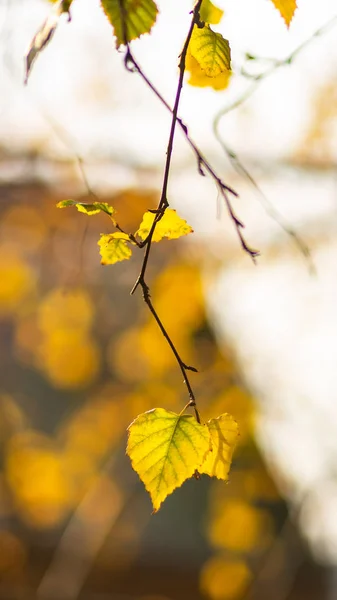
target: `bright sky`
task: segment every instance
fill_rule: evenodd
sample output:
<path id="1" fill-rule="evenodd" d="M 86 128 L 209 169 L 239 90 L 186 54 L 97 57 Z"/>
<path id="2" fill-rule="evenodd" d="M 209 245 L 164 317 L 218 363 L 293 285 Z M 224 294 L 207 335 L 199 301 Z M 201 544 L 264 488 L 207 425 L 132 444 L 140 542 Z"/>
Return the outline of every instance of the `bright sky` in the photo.
<path id="1" fill-rule="evenodd" d="M 0 142 L 12 147 L 27 148 L 41 143 L 45 150 L 64 153 L 64 147 L 53 133 L 44 115 L 55 120 L 73 136 L 84 155 L 95 153 L 119 156 L 144 164 L 161 164 L 169 125 L 168 116 L 137 75 L 129 75 L 123 68 L 121 55 L 115 51 L 110 26 L 99 5 L 98 0 L 75 0 L 72 11 L 73 20 L 69 25 L 64 18 L 51 44 L 43 53 L 34 67 L 28 89 L 23 88 L 23 56 L 31 39 L 50 10 L 48 3 L 42 0 L 1 0 L 0 11 L 2 64 L 0 68 L 1 88 L 7 90 L 0 98 Z M 336 32 L 332 31 L 307 49 L 291 69 L 284 69 L 263 85 L 263 90 L 237 114 L 227 117 L 223 124 L 223 131 L 237 150 L 272 157 L 285 154 L 300 135 L 308 118 L 308 103 L 313 91 L 324 77 L 335 71 L 337 57 L 334 41 Z M 322 0 L 318 9 L 316 0 L 299 0 L 299 8 L 289 32 L 270 0 L 218 0 L 218 5 L 225 9 L 225 17 L 219 28 L 231 43 L 234 70 L 238 70 L 246 51 L 261 56 L 283 58 L 336 13 L 335 0 Z M 191 0 L 159 1 L 160 15 L 152 34 L 134 43 L 134 51 L 146 72 L 171 102 L 174 96 L 177 74 L 177 58 L 189 24 Z M 200 90 L 185 86 L 181 110 L 195 138 L 212 151 L 217 149 L 211 131 L 212 119 L 217 110 L 236 97 L 247 84 L 238 77 L 228 91 L 217 93 L 207 89 Z M 176 155 L 182 159 L 189 155 L 184 142 L 178 139 Z"/>

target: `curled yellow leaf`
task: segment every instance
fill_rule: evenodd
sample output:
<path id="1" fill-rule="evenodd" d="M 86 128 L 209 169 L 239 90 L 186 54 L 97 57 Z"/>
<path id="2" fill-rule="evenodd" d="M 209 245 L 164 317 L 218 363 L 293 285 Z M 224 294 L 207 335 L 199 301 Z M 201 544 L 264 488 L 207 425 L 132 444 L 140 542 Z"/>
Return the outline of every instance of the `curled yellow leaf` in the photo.
<path id="1" fill-rule="evenodd" d="M 231 56 L 229 43 L 220 33 L 214 32 L 207 23 L 204 27 L 200 28 L 195 25 L 193 31 L 190 42 L 189 47 L 190 54 L 198 63 L 200 67 L 208 77 L 216 77 L 227 71 L 230 71 L 231 65 L 230 66 Z"/>
<path id="2" fill-rule="evenodd" d="M 238 437 L 238 425 L 231 415 L 226 413 L 215 419 L 209 420 L 206 424 L 209 430 L 211 437 L 212 449 L 199 469 L 199 473 L 204 473 L 219 479 L 227 480 L 231 464 L 233 454 Z"/>
<path id="3" fill-rule="evenodd" d="M 169 239 L 176 239 L 193 232 L 193 230 L 187 222 L 179 216 L 175 210 L 167 208 L 163 216 L 156 225 L 152 239 L 153 242 L 158 242 L 165 237 Z M 156 215 L 152 212 L 149 211 L 144 214 L 140 227 L 136 233 L 143 241 L 147 238 L 152 226 Z"/>
<path id="4" fill-rule="evenodd" d="M 57 203 L 57 208 L 65 208 L 71 206 L 75 206 L 79 212 L 81 212 L 90 216 L 103 212 L 107 214 L 111 217 L 114 212 L 115 212 L 114 208 L 106 203 L 102 202 L 85 203 L 72 200 L 64 200 Z"/>
<path id="5" fill-rule="evenodd" d="M 219 91 L 227 88 L 229 84 L 232 73 L 232 71 L 226 71 L 222 73 L 216 77 L 210 77 L 206 75 L 205 71 L 202 70 L 199 64 L 196 59 L 195 59 L 188 50 L 186 57 L 186 70 L 190 72 L 190 77 L 188 80 L 189 85 L 197 87 L 210 87 L 217 91 Z"/>

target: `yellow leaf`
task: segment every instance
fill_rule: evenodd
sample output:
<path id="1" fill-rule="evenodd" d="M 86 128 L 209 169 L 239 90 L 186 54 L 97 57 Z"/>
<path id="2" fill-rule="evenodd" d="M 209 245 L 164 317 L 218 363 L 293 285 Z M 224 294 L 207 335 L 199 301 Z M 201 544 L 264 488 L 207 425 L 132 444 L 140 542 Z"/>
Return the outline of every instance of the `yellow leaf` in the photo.
<path id="1" fill-rule="evenodd" d="M 289 27 L 295 12 L 297 8 L 297 1 L 295 0 L 271 0 L 272 2 L 283 18 L 287 26 L 288 27 Z"/>
<path id="2" fill-rule="evenodd" d="M 128 42 L 140 37 L 143 34 L 150 32 L 157 18 L 158 8 L 153 0 L 101 0 L 102 7 L 113 27 L 116 38 L 116 43 L 117 49 L 120 45 L 125 44 L 125 35 Z M 125 13 L 124 26 L 122 16 Z M 121 3 L 123 6 L 123 11 L 121 11 Z"/>
<path id="3" fill-rule="evenodd" d="M 121 261 L 131 259 L 132 251 L 128 244 L 130 240 L 127 234 L 117 232 L 112 234 L 101 234 L 98 244 L 100 248 L 101 262 L 102 265 L 114 264 Z"/>
<path id="4" fill-rule="evenodd" d="M 233 453 L 238 436 L 238 425 L 231 415 L 226 413 L 215 419 L 212 419 L 206 424 L 210 432 L 212 445 L 212 450 L 207 456 L 202 466 L 198 469 L 200 473 L 204 473 L 210 476 L 214 476 L 220 479 L 227 480 Z"/>
<path id="5" fill-rule="evenodd" d="M 151 241 L 157 242 L 161 240 L 165 237 L 169 239 L 175 239 L 193 232 L 193 229 L 178 215 L 174 209 L 166 209 L 164 214 L 160 221 L 157 224 Z M 144 215 L 139 229 L 136 233 L 142 240 L 146 239 L 150 231 L 156 214 L 148 211 Z"/>
<path id="6" fill-rule="evenodd" d="M 186 56 L 186 70 L 190 72 L 190 79 L 187 81 L 190 85 L 198 87 L 210 87 L 218 91 L 225 89 L 228 87 L 232 73 L 233 72 L 229 70 L 222 73 L 216 77 L 210 77 L 206 75 L 205 71 L 202 70 L 199 64 L 196 59 L 192 56 L 189 49 Z"/>
<path id="7" fill-rule="evenodd" d="M 71 206 L 76 206 L 77 210 L 81 212 L 90 216 L 96 214 L 100 212 L 104 212 L 110 216 L 115 212 L 114 208 L 110 206 L 106 203 L 100 202 L 87 203 L 79 202 L 72 200 L 64 200 L 59 202 L 56 206 L 59 208 L 65 208 Z"/>
<path id="8" fill-rule="evenodd" d="M 218 24 L 220 21 L 224 13 L 224 11 L 219 8 L 212 3 L 211 0 L 203 0 L 202 5 L 200 11 L 200 20 L 210 24 Z"/>
<path id="9" fill-rule="evenodd" d="M 201 68 L 208 77 L 216 77 L 223 73 L 230 71 L 231 66 L 230 64 L 231 56 L 229 42 L 219 33 L 214 32 L 207 24 L 202 28 L 194 27 L 189 47 L 190 52 L 193 58 L 195 58 Z"/>
<path id="10" fill-rule="evenodd" d="M 156 408 L 138 416 L 128 428 L 129 434 L 127 449 L 127 453 L 130 457 L 133 469 L 137 472 L 145 487 L 150 494 L 155 512 L 159 509 L 163 501 L 188 478 L 190 478 L 203 462 L 210 449 L 210 436 L 209 431 L 205 426 L 198 424 L 194 417 L 189 415 L 180 415 L 160 408 Z"/>

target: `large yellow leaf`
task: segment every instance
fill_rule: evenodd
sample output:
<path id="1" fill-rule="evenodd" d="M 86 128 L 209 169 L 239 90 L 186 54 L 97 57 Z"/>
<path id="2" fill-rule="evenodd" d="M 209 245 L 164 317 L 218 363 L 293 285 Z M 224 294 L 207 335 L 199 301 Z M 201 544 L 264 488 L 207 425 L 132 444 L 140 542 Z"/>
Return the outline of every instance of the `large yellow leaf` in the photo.
<path id="1" fill-rule="evenodd" d="M 231 464 L 233 452 L 238 438 L 238 425 L 231 415 L 224 414 L 215 419 L 212 419 L 206 424 L 210 432 L 212 445 L 212 450 L 207 456 L 202 466 L 198 469 L 200 473 L 204 473 L 227 481 L 229 471 Z"/>
<path id="2" fill-rule="evenodd" d="M 163 216 L 156 226 L 152 239 L 153 242 L 158 242 L 165 237 L 169 239 L 175 239 L 193 232 L 193 229 L 188 224 L 188 223 L 179 216 L 174 209 L 167 208 Z M 136 233 L 142 240 L 146 239 L 150 231 L 156 215 L 152 212 L 148 211 L 144 215 L 139 229 Z"/>
<path id="3" fill-rule="evenodd" d="M 287 26 L 289 27 L 295 12 L 297 8 L 297 1 L 295 0 L 271 0 L 283 18 Z"/>
<path id="4" fill-rule="evenodd" d="M 117 48 L 121 45 L 125 43 L 125 33 L 127 42 L 140 37 L 143 34 L 150 32 L 157 18 L 158 8 L 153 0 L 101 0 L 102 7 L 113 27 L 116 38 L 116 44 Z M 121 2 L 123 6 L 123 11 L 121 11 Z M 123 25 L 123 17 L 124 21 L 125 31 Z"/>
<path id="5" fill-rule="evenodd" d="M 106 203 L 100 202 L 87 203 L 79 202 L 72 200 L 64 200 L 59 202 L 56 206 L 59 208 L 65 208 L 71 206 L 76 206 L 77 210 L 81 212 L 90 216 L 103 212 L 107 214 L 111 217 L 115 211 L 113 207 L 112 207 Z"/>
<path id="6" fill-rule="evenodd" d="M 202 5 L 200 11 L 200 20 L 210 24 L 218 24 L 220 21 L 224 13 L 224 11 L 216 6 L 209 0 L 203 0 Z"/>
<path id="7" fill-rule="evenodd" d="M 130 259 L 132 251 L 129 245 L 130 240 L 127 234 L 117 232 L 112 234 L 102 234 L 98 242 L 100 248 L 101 262 L 102 265 L 116 264 L 114 263 Z"/>
<path id="8" fill-rule="evenodd" d="M 200 67 L 208 77 L 216 77 L 223 73 L 230 71 L 231 66 L 230 65 L 231 55 L 228 40 L 224 39 L 222 35 L 213 31 L 207 24 L 202 28 L 194 27 L 189 46 L 189 50 L 192 57 L 196 59 Z"/>
<path id="9" fill-rule="evenodd" d="M 150 495 L 156 513 L 163 501 L 178 487 L 198 469 L 205 459 L 210 450 L 210 434 L 208 428 L 199 424 L 193 416 L 187 415 L 180 415 L 160 408 L 156 408 L 138 416 L 128 428 L 129 434 L 127 449 L 133 468 L 138 474 Z"/>
<path id="10" fill-rule="evenodd" d="M 225 89 L 228 87 L 232 73 L 233 72 L 229 70 L 222 73 L 216 77 L 210 77 L 206 75 L 205 71 L 202 70 L 199 64 L 196 59 L 192 56 L 189 49 L 186 56 L 186 70 L 190 72 L 190 79 L 187 81 L 190 85 L 198 87 L 210 87 L 217 91 Z"/>

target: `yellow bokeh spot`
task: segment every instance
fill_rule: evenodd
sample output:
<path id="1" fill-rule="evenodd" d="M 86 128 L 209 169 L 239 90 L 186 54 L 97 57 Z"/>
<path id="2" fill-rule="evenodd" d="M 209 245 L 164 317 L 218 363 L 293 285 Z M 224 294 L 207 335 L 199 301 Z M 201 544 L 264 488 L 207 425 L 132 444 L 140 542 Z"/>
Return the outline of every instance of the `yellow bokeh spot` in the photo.
<path id="1" fill-rule="evenodd" d="M 53 527 L 63 519 L 70 506 L 71 500 L 71 486 L 61 454 L 57 452 L 47 438 L 31 431 L 13 436 L 7 447 L 6 458 L 6 477 L 19 511 L 25 521 L 37 527 Z"/>
<path id="2" fill-rule="evenodd" d="M 124 331 L 117 339 L 113 337 L 108 347 L 107 354 L 107 359 L 112 371 L 118 373 L 118 377 L 123 380 L 133 382 L 143 381 L 148 373 L 148 363 L 141 351 L 139 335 L 139 330 L 134 328 Z"/>
<path id="3" fill-rule="evenodd" d="M 15 254 L 12 247 L 4 245 L 0 247 L 0 279 L 1 283 L 0 290 L 0 314 L 16 313 L 20 309 L 22 304 L 30 300 L 35 290 L 36 280 L 36 276 L 33 270 L 20 256 Z"/>
<path id="4" fill-rule="evenodd" d="M 182 263 L 170 265 L 158 276 L 153 287 L 153 301 L 156 309 L 160 315 L 165 315 L 165 325 L 171 334 L 179 334 L 183 330 L 185 336 L 192 330 L 195 330 L 201 322 L 204 317 L 204 302 L 200 277 L 200 273 L 197 268 L 191 265 Z"/>
<path id="5" fill-rule="evenodd" d="M 58 329 L 77 330 L 81 330 L 83 334 L 88 331 L 91 326 L 94 314 L 94 308 L 91 300 L 89 296 L 85 291 L 81 289 L 66 291 L 61 288 L 56 288 L 47 294 L 40 304 L 38 315 L 38 323 L 40 328 L 44 333 L 48 334 Z"/>
<path id="6" fill-rule="evenodd" d="M 201 589 L 205 595 L 213 600 L 234 600 L 242 598 L 252 578 L 252 575 L 247 565 L 242 561 L 226 560 L 226 557 L 216 556 L 207 561 L 203 568 L 201 573 L 200 584 Z"/>
<path id="7" fill-rule="evenodd" d="M 74 389 L 86 387 L 92 383 L 98 373 L 100 362 L 100 353 L 97 345 L 89 336 L 83 336 L 75 331 L 59 329 L 50 334 L 41 345 L 39 349 L 39 365 L 55 387 L 66 389 Z"/>
<path id="8" fill-rule="evenodd" d="M 125 433 L 125 430 L 128 423 L 124 421 L 125 409 L 123 396 L 115 401 L 115 395 L 112 390 L 109 398 L 103 397 L 95 399 L 76 412 L 72 419 L 67 422 L 60 432 L 59 436 L 63 443 L 67 452 L 76 456 L 81 454 L 93 461 L 100 461 L 109 450 L 119 443 L 121 435 Z"/>
<path id="9" fill-rule="evenodd" d="M 208 537 L 213 546 L 225 548 L 234 551 L 249 551 L 264 542 L 270 531 L 270 521 L 267 514 L 261 510 L 259 510 L 247 503 L 238 499 L 230 499 L 225 501 L 221 510 L 212 519 L 209 525 L 208 533 Z"/>

